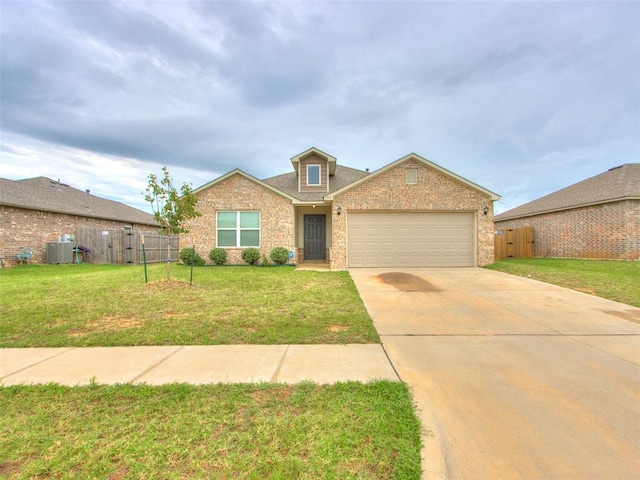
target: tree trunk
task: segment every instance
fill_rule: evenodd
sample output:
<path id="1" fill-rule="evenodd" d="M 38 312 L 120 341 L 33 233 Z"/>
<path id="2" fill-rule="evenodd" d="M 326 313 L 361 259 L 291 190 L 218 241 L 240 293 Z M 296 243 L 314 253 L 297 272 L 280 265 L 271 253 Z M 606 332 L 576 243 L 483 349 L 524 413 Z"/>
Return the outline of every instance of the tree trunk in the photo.
<path id="1" fill-rule="evenodd" d="M 167 235 L 167 280 L 170 280 L 171 276 L 171 262 L 170 255 L 171 251 L 170 240 L 170 235 Z"/>

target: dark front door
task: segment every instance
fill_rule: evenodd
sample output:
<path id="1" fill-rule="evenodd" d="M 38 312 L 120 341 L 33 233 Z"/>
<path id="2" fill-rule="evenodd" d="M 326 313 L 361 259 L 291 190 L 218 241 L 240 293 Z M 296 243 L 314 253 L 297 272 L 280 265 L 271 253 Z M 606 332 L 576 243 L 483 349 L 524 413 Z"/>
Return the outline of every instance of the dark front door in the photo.
<path id="1" fill-rule="evenodd" d="M 304 215 L 304 260 L 326 260 L 326 215 Z"/>

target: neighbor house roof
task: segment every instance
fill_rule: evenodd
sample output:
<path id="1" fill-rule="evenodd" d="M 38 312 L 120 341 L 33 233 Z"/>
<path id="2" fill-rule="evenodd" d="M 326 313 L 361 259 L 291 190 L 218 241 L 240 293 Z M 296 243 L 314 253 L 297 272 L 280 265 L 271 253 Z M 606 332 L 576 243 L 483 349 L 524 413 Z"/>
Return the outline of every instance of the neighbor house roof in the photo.
<path id="1" fill-rule="evenodd" d="M 603 173 L 572 185 L 500 214 L 495 217 L 495 221 L 500 221 L 581 207 L 630 199 L 640 199 L 640 163 L 629 163 L 609 170 Z"/>
<path id="2" fill-rule="evenodd" d="M 0 178 L 0 205 L 36 210 L 112 220 L 123 222 L 158 226 L 151 214 L 119 202 L 105 199 L 92 195 L 88 192 L 79 190 L 63 183 L 44 177 L 38 177 L 30 179 L 14 180 Z"/>

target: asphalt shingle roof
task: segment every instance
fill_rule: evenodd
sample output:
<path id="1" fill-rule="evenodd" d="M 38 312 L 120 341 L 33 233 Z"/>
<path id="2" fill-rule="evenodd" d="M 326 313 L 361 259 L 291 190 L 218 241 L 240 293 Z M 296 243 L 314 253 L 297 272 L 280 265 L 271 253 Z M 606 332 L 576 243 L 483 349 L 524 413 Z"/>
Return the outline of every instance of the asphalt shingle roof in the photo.
<path id="1" fill-rule="evenodd" d="M 294 172 L 280 175 L 262 180 L 265 183 L 277 189 L 298 200 L 305 201 L 322 201 L 325 196 L 361 179 L 370 174 L 368 172 L 344 166 L 336 165 L 335 174 L 329 178 L 329 192 L 298 192 L 298 175 Z"/>
<path id="2" fill-rule="evenodd" d="M 37 177 L 32 179 L 14 180 L 0 178 L 0 205 L 4 205 L 28 209 L 54 212 L 96 218 L 106 219 L 140 224 L 157 225 L 151 214 L 119 202 L 104 199 L 45 177 Z"/>
<path id="3" fill-rule="evenodd" d="M 495 216 L 495 221 L 501 221 L 516 218 L 535 215 L 553 211 L 565 210 L 578 207 L 628 199 L 640 199 L 640 163 L 629 163 L 609 170 L 603 173 L 572 185 Z"/>

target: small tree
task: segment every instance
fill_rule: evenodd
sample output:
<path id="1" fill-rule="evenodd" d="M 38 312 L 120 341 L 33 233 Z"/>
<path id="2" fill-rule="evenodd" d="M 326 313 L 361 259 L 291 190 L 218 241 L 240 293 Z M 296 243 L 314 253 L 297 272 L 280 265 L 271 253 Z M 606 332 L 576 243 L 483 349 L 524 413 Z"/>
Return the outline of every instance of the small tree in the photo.
<path id="1" fill-rule="evenodd" d="M 148 186 L 143 193 L 145 200 L 151 204 L 154 219 L 160 226 L 160 234 L 168 236 L 172 234 L 189 233 L 184 224 L 186 220 L 202 216 L 196 209 L 197 199 L 189 183 L 183 183 L 179 191 L 175 188 L 166 166 L 162 168 L 164 176 L 159 182 L 155 174 L 148 175 Z M 170 244 L 167 240 L 167 279 L 170 280 Z"/>

